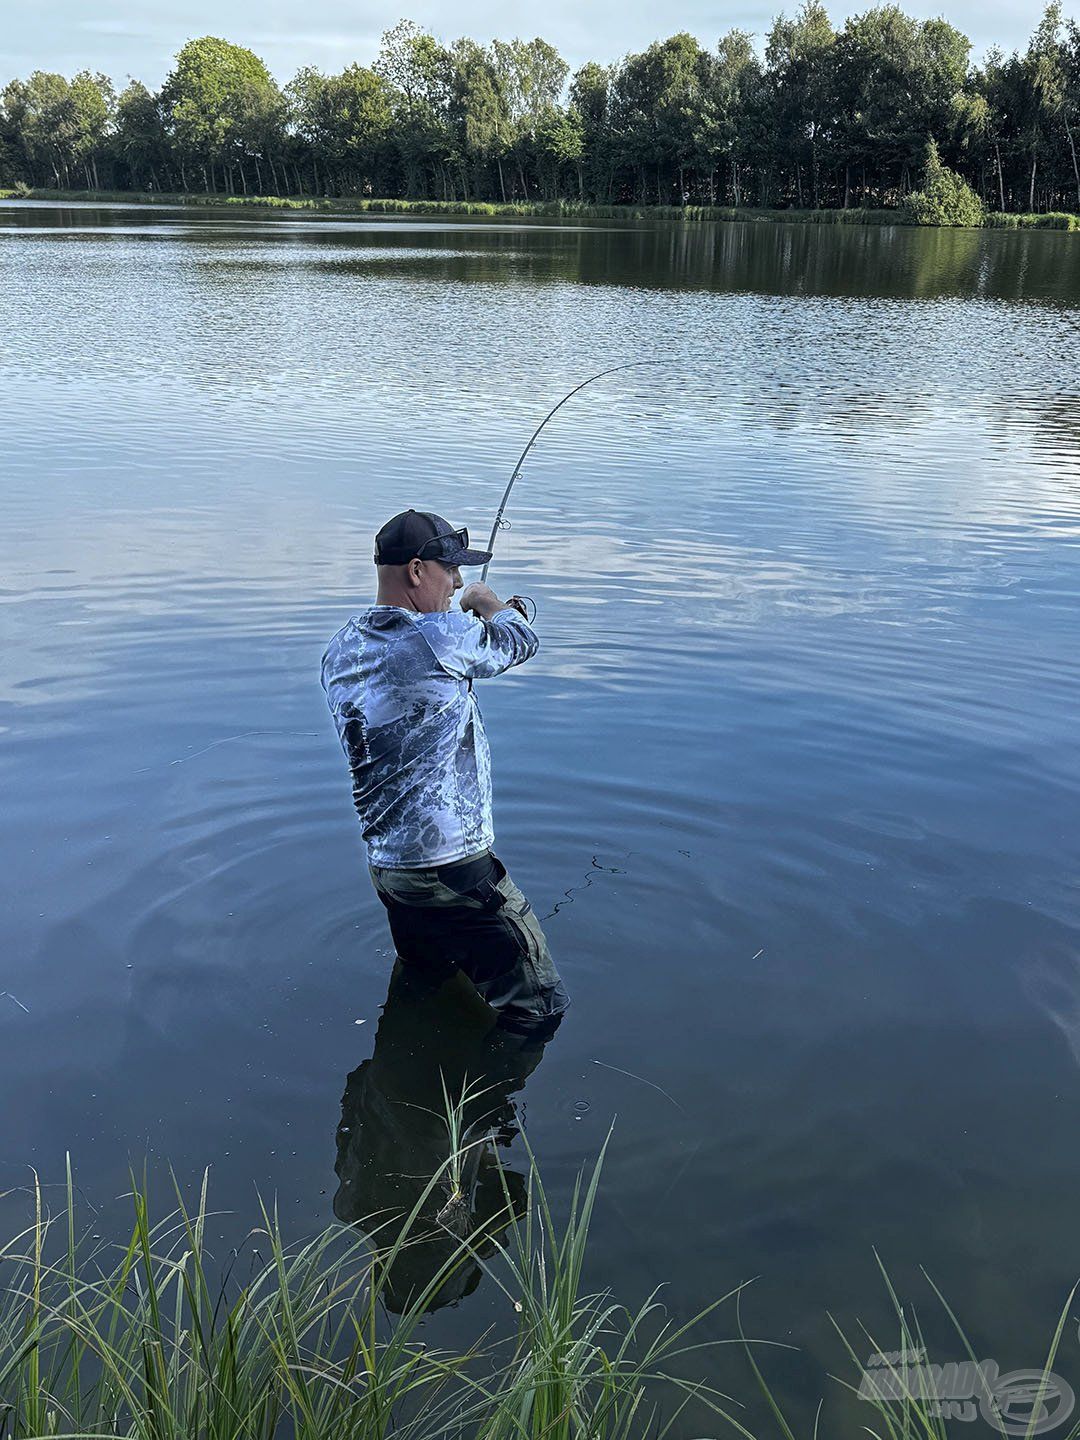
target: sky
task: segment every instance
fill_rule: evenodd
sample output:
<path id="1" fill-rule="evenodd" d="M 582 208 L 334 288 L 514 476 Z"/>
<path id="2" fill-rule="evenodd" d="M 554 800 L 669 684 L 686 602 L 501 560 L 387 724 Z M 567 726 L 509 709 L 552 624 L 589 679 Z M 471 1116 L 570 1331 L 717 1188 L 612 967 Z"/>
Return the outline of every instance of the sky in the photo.
<path id="1" fill-rule="evenodd" d="M 672 0 L 661 8 L 650 0 L 548 0 L 543 9 L 524 0 L 340 0 L 80 0 L 39 0 L 34 4 L 5 0 L 0 36 L 0 84 L 38 68 L 70 75 L 83 68 L 104 72 L 121 86 L 132 76 L 156 89 L 167 74 L 176 51 L 189 38 L 211 33 L 255 50 L 282 84 L 306 63 L 331 72 L 353 62 L 370 63 L 377 52 L 380 34 L 405 14 L 445 41 L 467 34 L 478 41 L 539 35 L 557 47 L 573 69 L 588 59 L 607 63 L 667 35 L 687 29 L 710 49 L 722 33 L 735 26 L 762 37 L 780 9 L 797 10 L 799 0 L 738 0 L 709 4 L 699 0 Z M 1042 0 L 901 0 L 908 12 L 921 17 L 942 15 L 971 38 L 976 60 L 993 44 L 1022 49 L 1042 10 Z M 834 24 L 870 7 L 874 0 L 850 5 L 828 4 Z M 1080 4 L 1066 2 L 1066 14 L 1080 15 Z"/>

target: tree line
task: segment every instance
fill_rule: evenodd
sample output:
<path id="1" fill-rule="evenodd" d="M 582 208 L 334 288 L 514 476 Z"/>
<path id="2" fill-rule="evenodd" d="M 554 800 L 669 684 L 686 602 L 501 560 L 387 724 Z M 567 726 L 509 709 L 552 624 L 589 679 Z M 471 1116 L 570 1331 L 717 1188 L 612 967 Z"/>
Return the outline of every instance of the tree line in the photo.
<path id="1" fill-rule="evenodd" d="M 43 70 L 9 82 L 0 94 L 0 183 L 42 188 L 508 201 L 550 200 L 816 208 L 896 205 L 916 187 L 929 141 L 992 210 L 1080 210 L 1080 27 L 1051 0 L 1023 51 L 993 50 L 976 66 L 968 38 L 943 19 L 917 20 L 892 4 L 875 7 L 835 28 L 820 0 L 805 0 L 795 17 L 778 16 L 759 52 L 750 34 L 733 28 L 710 50 L 683 32 L 608 66 L 590 61 L 573 73 L 554 47 L 542 39 L 444 43 L 406 19 L 385 33 L 373 65 L 350 64 L 336 75 L 305 66 L 282 88 L 252 50 L 209 36 L 187 42 L 157 94 L 135 79 L 118 94 L 107 76 L 83 71 L 70 79 Z"/>

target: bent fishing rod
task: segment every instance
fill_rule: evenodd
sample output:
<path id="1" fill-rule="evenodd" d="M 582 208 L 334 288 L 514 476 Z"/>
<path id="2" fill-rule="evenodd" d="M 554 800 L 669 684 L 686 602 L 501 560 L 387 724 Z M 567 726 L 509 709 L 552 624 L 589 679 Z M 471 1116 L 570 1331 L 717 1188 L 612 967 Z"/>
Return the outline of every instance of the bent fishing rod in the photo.
<path id="1" fill-rule="evenodd" d="M 634 362 L 628 362 L 607 368 L 585 379 L 563 396 L 538 425 L 523 450 L 505 489 L 493 524 L 487 547 L 488 552 L 493 552 L 496 538 L 501 529 L 509 528 L 509 522 L 504 521 L 504 513 L 514 486 L 522 471 L 525 461 L 541 433 L 552 418 L 569 400 L 587 386 L 608 375 L 631 368 L 665 364 L 665 360 L 642 360 Z M 490 561 L 484 564 L 481 574 L 481 583 L 486 583 Z"/>

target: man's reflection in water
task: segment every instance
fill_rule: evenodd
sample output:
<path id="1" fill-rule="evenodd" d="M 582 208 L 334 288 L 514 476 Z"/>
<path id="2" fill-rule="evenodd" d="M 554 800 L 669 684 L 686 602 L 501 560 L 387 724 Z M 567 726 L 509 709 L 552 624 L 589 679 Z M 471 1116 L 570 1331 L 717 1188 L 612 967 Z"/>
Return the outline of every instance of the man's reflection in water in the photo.
<path id="1" fill-rule="evenodd" d="M 526 1183 L 523 1173 L 499 1166 L 495 1146 L 508 1146 L 519 1130 L 513 1096 L 538 1065 L 549 1037 L 523 1037 L 496 1027 L 494 1013 L 460 971 L 403 965 L 399 958 L 395 965 L 372 1056 L 347 1077 L 337 1138 L 335 1214 L 339 1220 L 377 1233 L 379 1249 L 388 1250 L 433 1176 L 442 1170 L 391 1267 L 383 1297 L 389 1309 L 397 1314 L 421 1293 L 465 1238 L 480 1256 L 492 1253 L 491 1231 L 507 1221 L 507 1192 L 515 1215 L 525 1213 Z M 479 1283 L 482 1267 L 470 1256 L 443 1281 L 424 1307 L 434 1311 L 471 1293 Z M 445 1165 L 450 1151 L 446 1104 L 462 1104 L 461 1145 L 468 1145 L 456 1197 Z"/>

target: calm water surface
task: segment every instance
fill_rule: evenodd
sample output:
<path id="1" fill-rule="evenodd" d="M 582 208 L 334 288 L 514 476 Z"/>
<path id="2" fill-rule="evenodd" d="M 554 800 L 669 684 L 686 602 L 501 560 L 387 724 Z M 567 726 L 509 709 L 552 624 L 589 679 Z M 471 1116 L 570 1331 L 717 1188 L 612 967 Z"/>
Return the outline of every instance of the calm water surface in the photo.
<path id="1" fill-rule="evenodd" d="M 392 960 L 317 674 L 324 640 L 372 596 L 371 534 L 390 513 L 413 503 L 485 532 L 518 449 L 558 395 L 605 363 L 663 358 L 586 390 L 548 428 L 519 485 L 491 580 L 536 598 L 543 650 L 527 669 L 481 688 L 494 754 L 498 848 L 542 916 L 575 1005 L 518 1098 L 530 1138 L 558 1196 L 614 1125 L 592 1260 L 595 1278 L 635 1302 L 661 1280 L 678 1315 L 757 1275 L 742 1308 L 747 1329 L 803 1347 L 769 1363 L 796 1403 L 810 1406 L 844 1362 L 825 1314 L 880 1325 L 885 1305 L 872 1247 L 933 1326 L 923 1264 L 1003 1371 L 1034 1366 L 1080 1263 L 1074 1201 L 1080 1176 L 1080 998 L 1076 607 L 1080 578 L 1080 243 L 1066 235 L 727 225 L 668 229 L 247 216 L 17 205 L 0 206 L 0 416 L 4 476 L 0 538 L 0 857 L 5 875 L 0 990 L 6 1101 L 0 1123 L 0 1186 L 61 1177 L 70 1150 L 89 1201 L 107 1210 L 145 1156 L 191 1184 L 209 1163 L 218 1204 L 252 1218 L 255 1188 L 276 1196 L 298 1234 L 331 1220 L 341 1092 L 372 1047 Z M 433 1325 L 486 1324 L 501 1304 L 485 1286 Z M 1059 1368 L 1080 1384 L 1074 1333 Z M 710 1334 L 734 1334 L 734 1314 L 721 1310 Z M 963 1358 L 945 1329 L 936 1359 Z"/>

